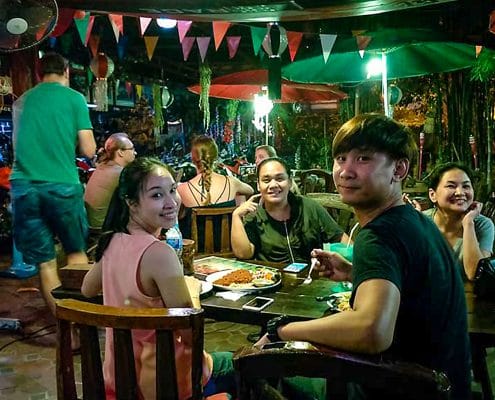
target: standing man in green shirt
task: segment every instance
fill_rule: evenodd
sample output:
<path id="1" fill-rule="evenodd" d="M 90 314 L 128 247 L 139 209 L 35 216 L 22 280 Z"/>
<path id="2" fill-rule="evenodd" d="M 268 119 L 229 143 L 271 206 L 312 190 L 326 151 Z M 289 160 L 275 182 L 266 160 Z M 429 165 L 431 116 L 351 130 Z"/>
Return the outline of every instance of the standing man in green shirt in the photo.
<path id="1" fill-rule="evenodd" d="M 80 182 L 75 164 L 76 146 L 84 157 L 94 157 L 96 146 L 86 101 L 82 94 L 69 87 L 69 62 L 58 54 L 50 53 L 45 55 L 40 61 L 42 80 L 38 85 L 26 92 L 14 103 L 13 110 L 14 129 L 13 133 L 14 157 L 13 171 L 10 178 L 14 223 L 14 240 L 27 263 L 39 266 L 41 289 L 42 294 L 51 311 L 55 312 L 55 303 L 50 291 L 60 285 L 56 259 L 54 237 L 59 239 L 66 253 L 69 264 L 88 262 L 85 251 L 88 228 L 83 200 L 83 188 Z"/>

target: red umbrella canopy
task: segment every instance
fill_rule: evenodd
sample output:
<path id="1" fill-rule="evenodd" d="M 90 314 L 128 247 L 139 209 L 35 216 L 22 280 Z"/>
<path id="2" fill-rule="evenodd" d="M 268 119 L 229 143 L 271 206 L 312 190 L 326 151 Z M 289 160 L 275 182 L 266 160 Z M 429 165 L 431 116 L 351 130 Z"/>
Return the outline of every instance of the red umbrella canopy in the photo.
<path id="1" fill-rule="evenodd" d="M 250 70 L 229 74 L 212 79 L 210 89 L 209 96 L 218 98 L 250 101 L 254 100 L 254 95 L 260 93 L 263 89 L 263 87 L 268 85 L 268 70 Z M 337 89 L 333 85 L 320 84 L 298 83 L 282 79 L 281 88 L 281 99 L 273 102 L 284 103 L 293 103 L 297 102 L 308 103 L 316 103 L 341 100 L 347 97 L 345 93 Z M 192 92 L 198 94 L 201 92 L 201 86 L 197 84 L 187 88 Z"/>

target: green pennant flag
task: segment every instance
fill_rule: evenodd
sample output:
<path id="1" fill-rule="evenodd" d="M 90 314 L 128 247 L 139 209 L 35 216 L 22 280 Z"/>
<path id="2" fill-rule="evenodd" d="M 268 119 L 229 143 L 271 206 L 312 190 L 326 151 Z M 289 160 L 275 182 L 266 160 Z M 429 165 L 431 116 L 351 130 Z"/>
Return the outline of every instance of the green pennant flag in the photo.
<path id="1" fill-rule="evenodd" d="M 88 67 L 86 71 L 87 75 L 88 86 L 90 87 L 93 81 L 94 76 L 90 68 Z"/>
<path id="2" fill-rule="evenodd" d="M 90 18 L 90 13 L 88 12 L 87 11 L 83 19 L 74 19 L 75 24 L 83 45 L 86 45 L 86 36 L 89 22 Z"/>
<path id="3" fill-rule="evenodd" d="M 254 52 L 255 55 L 258 55 L 260 48 L 265 36 L 266 36 L 267 30 L 266 28 L 252 27 L 250 27 Z"/>

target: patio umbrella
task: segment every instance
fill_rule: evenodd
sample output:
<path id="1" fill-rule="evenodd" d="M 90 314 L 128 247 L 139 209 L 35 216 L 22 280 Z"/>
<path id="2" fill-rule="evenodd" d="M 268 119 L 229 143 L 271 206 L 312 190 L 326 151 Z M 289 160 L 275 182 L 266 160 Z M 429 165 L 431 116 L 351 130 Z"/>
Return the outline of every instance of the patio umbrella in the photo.
<path id="1" fill-rule="evenodd" d="M 255 95 L 261 92 L 264 86 L 268 85 L 268 70 L 250 70 L 229 74 L 212 79 L 210 89 L 209 96 L 218 98 L 243 100 L 252 101 Z M 333 101 L 345 99 L 347 95 L 333 86 L 324 84 L 312 84 L 296 83 L 282 78 L 281 93 L 281 99 L 273 102 L 286 103 L 293 103 L 297 102 L 308 103 L 313 103 Z M 201 89 L 200 84 L 189 86 L 188 88 L 191 92 L 199 94 Z"/>
<path id="2" fill-rule="evenodd" d="M 448 72 L 472 67 L 476 60 L 475 46 L 456 42 L 416 42 L 390 47 L 385 47 L 366 50 L 362 59 L 357 50 L 341 52 L 332 52 L 325 65 L 322 55 L 294 62 L 282 68 L 282 76 L 287 79 L 300 82 L 313 83 L 354 83 L 361 82 L 367 79 L 367 64 L 372 58 L 381 57 L 382 52 L 386 54 L 387 64 L 387 75 L 388 79 L 412 77 L 425 75 L 433 73 Z M 371 79 L 382 79 L 379 77 L 371 77 Z"/>

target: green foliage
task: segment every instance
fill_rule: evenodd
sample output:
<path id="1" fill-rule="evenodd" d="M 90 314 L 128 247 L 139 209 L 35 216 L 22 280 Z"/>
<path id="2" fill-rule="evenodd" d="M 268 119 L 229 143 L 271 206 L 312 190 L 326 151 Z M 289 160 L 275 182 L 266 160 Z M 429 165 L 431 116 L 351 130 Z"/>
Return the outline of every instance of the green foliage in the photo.
<path id="1" fill-rule="evenodd" d="M 211 68 L 205 63 L 200 66 L 200 85 L 201 89 L 199 101 L 199 107 L 203 114 L 203 125 L 206 131 L 210 123 L 209 93 L 211 82 L 211 77 L 212 73 Z"/>
<path id="2" fill-rule="evenodd" d="M 227 121 L 233 121 L 236 117 L 239 106 L 240 101 L 238 100 L 230 100 L 227 102 L 226 111 Z"/>
<path id="3" fill-rule="evenodd" d="M 471 71 L 471 75 L 470 79 L 473 81 L 485 82 L 495 77 L 495 51 L 484 48 L 480 53 L 476 62 Z"/>
<path id="4" fill-rule="evenodd" d="M 154 110 L 154 126 L 160 128 L 164 127 L 164 120 L 162 112 L 161 89 L 161 87 L 157 84 L 153 84 L 152 87 L 153 102 Z"/>

